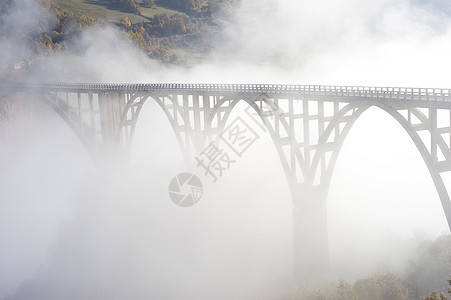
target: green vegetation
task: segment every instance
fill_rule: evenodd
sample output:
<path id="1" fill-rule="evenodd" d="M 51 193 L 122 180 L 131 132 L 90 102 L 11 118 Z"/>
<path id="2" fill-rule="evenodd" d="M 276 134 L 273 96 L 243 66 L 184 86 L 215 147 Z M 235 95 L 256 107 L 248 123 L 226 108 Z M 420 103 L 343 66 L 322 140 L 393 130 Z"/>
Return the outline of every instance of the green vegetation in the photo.
<path id="1" fill-rule="evenodd" d="M 435 291 L 443 292 L 447 290 L 447 283 L 446 279 L 450 279 L 451 273 L 451 235 L 450 235 L 440 237 L 433 242 L 423 244 L 418 250 L 418 259 L 411 263 L 411 267 L 406 280 L 409 284 L 408 287 L 413 292 L 415 297 L 420 297 Z"/>
<path id="2" fill-rule="evenodd" d="M 142 11 L 142 9 L 141 7 L 136 0 L 113 0 L 109 3 L 116 9 L 122 10 L 126 12 L 134 13 L 140 15 L 141 15 Z"/>
<path id="3" fill-rule="evenodd" d="M 166 0 L 162 1 L 162 2 L 170 7 L 171 7 L 178 10 L 192 13 L 201 11 L 201 10 L 204 5 L 204 1 L 202 0 Z"/>
<path id="4" fill-rule="evenodd" d="M 47 10 L 47 17 L 42 19 L 40 26 L 32 33 L 21 33 L 15 34 L 4 22 L 0 22 L 0 40 L 2 44 L 0 50 L 14 49 L 19 40 L 23 43 L 20 47 L 33 50 L 33 56 L 40 55 L 49 55 L 60 52 L 77 53 L 74 43 L 67 43 L 72 39 L 76 39 L 83 30 L 96 27 L 115 27 L 121 31 L 150 57 L 165 63 L 190 65 L 193 58 L 196 62 L 207 53 L 213 36 L 211 33 L 220 29 L 220 25 L 230 14 L 234 6 L 240 0 L 212 0 L 207 2 L 202 0 L 162 0 L 158 1 L 152 0 L 41 0 L 41 6 Z M 0 0 L 0 16 L 7 16 L 14 0 Z M 9 65 L 25 59 L 34 60 L 27 52 L 27 56 L 17 53 Z M 56 15 L 56 24 L 49 30 L 53 20 Z"/>
<path id="5" fill-rule="evenodd" d="M 416 260 L 409 262 L 411 263 L 405 274 L 401 276 L 390 273 L 380 274 L 356 280 L 353 284 L 341 279 L 337 284 L 327 289 L 320 290 L 316 289 L 305 283 L 292 291 L 284 295 L 283 299 L 319 299 L 350 300 L 393 300 L 412 299 L 435 300 L 447 300 L 447 294 L 451 297 L 451 235 L 440 237 L 434 241 L 430 242 L 426 242 L 418 248 L 418 254 Z"/>
<path id="6" fill-rule="evenodd" d="M 145 22 L 149 18 L 159 14 L 165 14 L 172 15 L 180 12 L 179 11 L 156 5 L 152 0 L 145 0 L 141 2 L 137 1 L 132 1 L 141 6 L 140 13 L 125 10 L 121 8 L 119 4 L 115 3 L 115 1 L 106 1 L 96 0 L 92 1 L 88 0 L 51 0 L 51 3 L 56 5 L 67 12 L 78 13 L 76 12 L 98 19 L 107 18 L 107 19 L 117 23 L 122 19 L 127 18 L 133 22 Z"/>

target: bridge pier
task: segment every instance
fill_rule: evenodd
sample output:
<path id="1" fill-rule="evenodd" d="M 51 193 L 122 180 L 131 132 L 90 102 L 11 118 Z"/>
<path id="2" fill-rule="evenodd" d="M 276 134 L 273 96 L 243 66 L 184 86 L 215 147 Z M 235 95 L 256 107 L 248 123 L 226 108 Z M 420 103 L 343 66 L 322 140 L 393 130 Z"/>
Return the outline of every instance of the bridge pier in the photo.
<path id="1" fill-rule="evenodd" d="M 321 279 L 327 276 L 329 269 L 329 257 L 326 202 L 327 198 L 327 188 L 323 186 L 311 186 L 303 184 L 299 184 L 290 188 L 293 202 L 293 242 L 294 278 L 296 282 L 306 279 Z"/>
<path id="2" fill-rule="evenodd" d="M 102 141 L 102 145 L 106 150 L 110 151 L 115 148 L 120 148 L 124 147 L 122 137 L 123 139 L 122 132 L 120 132 L 124 129 L 120 127 L 121 123 L 121 117 L 125 104 L 124 95 L 117 93 L 99 93 L 99 107 L 101 130 Z"/>

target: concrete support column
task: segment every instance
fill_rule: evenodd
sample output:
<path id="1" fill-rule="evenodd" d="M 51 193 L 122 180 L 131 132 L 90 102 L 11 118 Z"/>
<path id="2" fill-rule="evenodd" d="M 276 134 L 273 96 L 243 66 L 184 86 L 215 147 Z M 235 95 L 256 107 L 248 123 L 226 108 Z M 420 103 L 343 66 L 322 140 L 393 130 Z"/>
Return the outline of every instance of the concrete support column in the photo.
<path id="1" fill-rule="evenodd" d="M 312 279 L 320 279 L 327 276 L 329 269 L 329 255 L 326 205 L 327 195 L 327 187 L 315 186 L 298 185 L 291 188 L 293 203 L 293 212 L 294 238 L 293 240 L 294 252 L 293 256 L 294 260 L 294 277 L 297 282 L 307 278 Z"/>
<path id="2" fill-rule="evenodd" d="M 121 146 L 120 144 L 122 136 L 120 134 L 120 124 L 122 111 L 121 108 L 121 94 L 116 94 L 100 93 L 99 96 L 99 108 L 101 124 L 102 138 L 102 146 L 107 150 Z"/>
<path id="3" fill-rule="evenodd" d="M 123 94 L 117 93 L 99 93 L 99 104 L 100 124 L 100 128 L 102 140 L 99 148 L 96 152 L 97 155 L 96 160 L 100 169 L 104 170 L 106 172 L 114 172 L 116 167 L 125 165 L 128 158 L 128 154 L 125 143 L 124 128 L 121 128 L 121 117 L 125 103 L 125 98 Z"/>

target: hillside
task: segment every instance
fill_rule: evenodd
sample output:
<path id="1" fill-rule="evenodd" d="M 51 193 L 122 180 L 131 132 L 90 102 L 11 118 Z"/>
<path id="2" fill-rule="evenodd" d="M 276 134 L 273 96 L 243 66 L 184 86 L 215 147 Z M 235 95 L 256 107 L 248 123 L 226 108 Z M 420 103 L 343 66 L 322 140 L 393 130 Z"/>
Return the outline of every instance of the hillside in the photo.
<path id="1" fill-rule="evenodd" d="M 131 12 L 125 11 L 111 1 L 105 0 L 51 0 L 51 2 L 66 11 L 74 13 L 80 12 L 81 14 L 98 19 L 107 18 L 114 22 L 118 22 L 122 19 L 127 18 L 133 23 L 140 22 L 146 22 L 150 18 L 158 14 L 164 14 L 173 15 L 178 13 L 184 14 L 184 12 L 169 8 L 164 6 L 164 4 L 159 1 L 155 2 L 154 7 L 147 7 L 144 2 L 137 2 L 142 7 L 142 11 L 141 15 Z"/>
<path id="2" fill-rule="evenodd" d="M 79 50 L 75 42 L 86 29 L 98 27 L 110 27 L 115 28 L 140 48 L 150 57 L 169 64 L 193 65 L 203 59 L 211 48 L 211 40 L 221 28 L 221 24 L 227 19 L 238 0 L 216 0 L 212 1 L 200 0 L 48 0 L 38 0 L 40 4 L 34 3 L 33 11 L 39 11 L 39 16 L 35 21 L 37 26 L 23 30 L 22 26 L 23 22 L 16 18 L 18 24 L 10 25 L 11 16 L 20 13 L 21 0 L 0 0 L 0 17 L 8 21 L 0 22 L 0 39 L 3 45 L 0 49 L 0 55 L 0 67 L 5 68 L 11 68 L 20 61 L 31 62 L 39 57 L 65 52 L 76 55 Z M 25 49 L 28 51 L 17 51 L 12 49 Z"/>

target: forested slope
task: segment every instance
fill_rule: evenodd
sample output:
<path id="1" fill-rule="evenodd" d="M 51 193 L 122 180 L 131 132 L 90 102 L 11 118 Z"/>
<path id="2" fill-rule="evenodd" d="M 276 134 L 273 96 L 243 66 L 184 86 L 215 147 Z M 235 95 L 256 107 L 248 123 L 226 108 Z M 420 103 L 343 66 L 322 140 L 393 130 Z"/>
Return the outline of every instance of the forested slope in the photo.
<path id="1" fill-rule="evenodd" d="M 134 0 L 53 0 L 39 1 L 32 5 L 37 5 L 40 12 L 39 25 L 32 28 L 26 28 L 28 15 L 17 15 L 17 5 L 24 5 L 16 0 L 0 0 L 0 39 L 1 43 L 0 54 L 9 53 L 1 56 L 0 63 L 1 69 L 19 67 L 32 61 L 38 56 L 66 52 L 77 55 L 78 50 L 75 44 L 67 41 L 76 40 L 83 30 L 99 27 L 111 27 L 123 32 L 123 39 L 129 39 L 139 47 L 150 57 L 165 63 L 191 65 L 202 59 L 208 52 L 210 48 L 210 40 L 220 28 L 222 24 L 232 12 L 233 8 L 238 4 L 238 0 L 218 0 L 214 1 L 194 0 L 163 0 L 159 1 L 149 0 L 138 1 Z"/>

